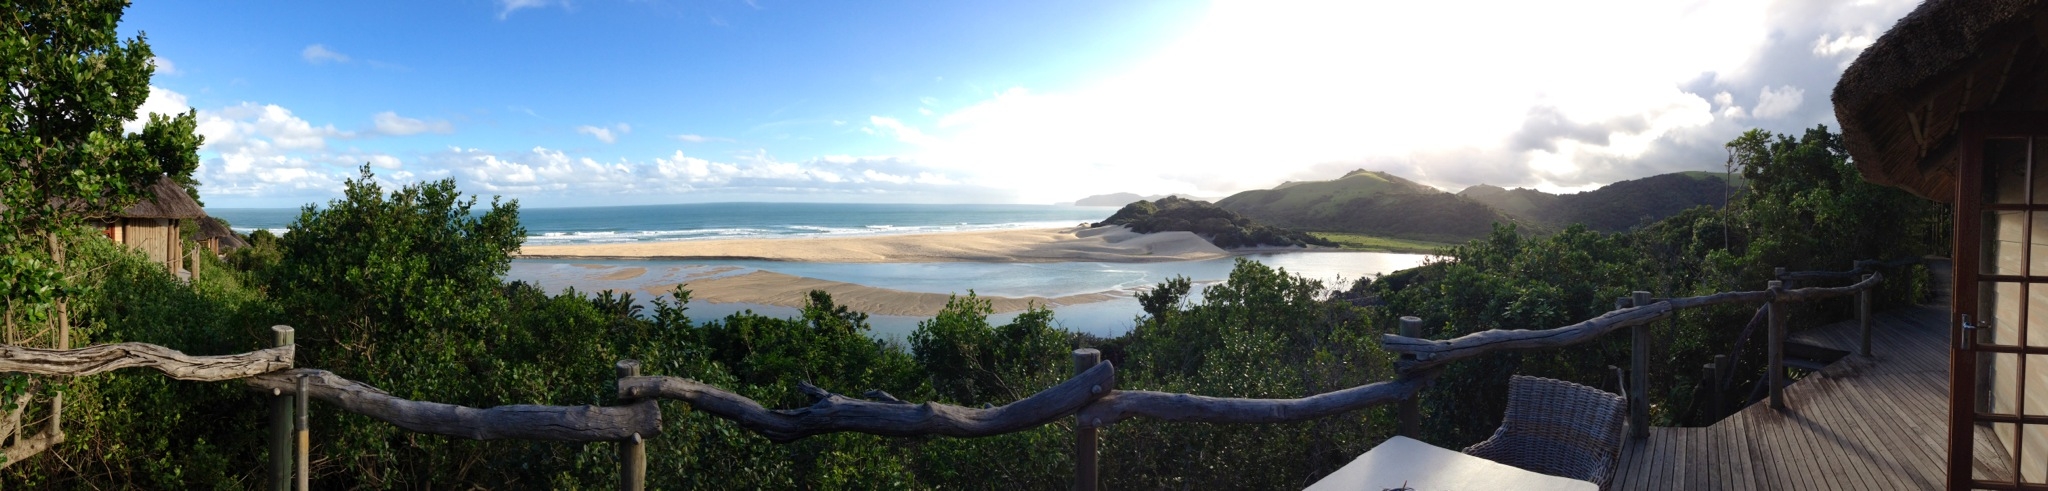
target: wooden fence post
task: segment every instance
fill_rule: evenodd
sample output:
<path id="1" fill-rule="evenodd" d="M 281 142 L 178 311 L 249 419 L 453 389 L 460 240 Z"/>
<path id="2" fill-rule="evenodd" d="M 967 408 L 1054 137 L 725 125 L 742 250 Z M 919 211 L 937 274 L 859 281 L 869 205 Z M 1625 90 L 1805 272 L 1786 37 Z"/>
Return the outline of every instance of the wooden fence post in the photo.
<path id="1" fill-rule="evenodd" d="M 296 381 L 296 425 L 295 429 L 297 453 L 296 474 L 296 491 L 308 491 L 310 487 L 310 443 L 308 410 L 309 400 L 307 389 L 307 375 L 299 375 Z"/>
<path id="2" fill-rule="evenodd" d="M 1861 340 L 1859 354 L 1865 357 L 1872 356 L 1872 331 L 1873 327 L 1872 308 L 1872 292 L 1873 288 L 1865 288 L 1857 293 L 1858 315 L 1861 331 Z M 1869 281 L 1874 275 L 1866 274 L 1861 276 L 1861 281 Z"/>
<path id="3" fill-rule="evenodd" d="M 1411 438 L 1419 438 L 1419 392 L 1400 401 L 1398 407 L 1398 434 Z M 1412 338 L 1419 338 L 1421 334 L 1422 320 L 1416 316 L 1404 316 L 1400 318 L 1399 331 L 1402 336 Z M 1400 355 L 1403 360 L 1413 360 L 1416 355 L 1410 354 Z"/>
<path id="4" fill-rule="evenodd" d="M 1733 367 L 1729 362 L 1729 356 L 1724 354 L 1716 354 L 1713 365 L 1715 369 L 1713 374 L 1712 385 L 1713 392 L 1712 400 L 1716 410 L 1716 419 L 1720 417 L 1720 412 L 1725 410 L 1727 406 L 1723 392 L 1725 391 L 1725 382 L 1729 377 Z"/>
<path id="5" fill-rule="evenodd" d="M 620 464 L 620 490 L 639 491 L 645 489 L 646 464 L 645 444 L 641 435 L 635 432 L 630 439 L 618 441 L 618 449 Z M 615 366 L 617 377 L 623 378 L 640 376 L 642 363 L 631 359 L 618 361 Z M 623 404 L 628 401 L 619 401 Z"/>
<path id="6" fill-rule="evenodd" d="M 1715 363 L 1704 363 L 1702 367 L 1700 390 L 1708 391 L 1711 394 L 1706 396 L 1706 401 L 1696 401 L 1696 404 L 1711 404 L 1720 397 L 1718 395 L 1719 391 L 1713 382 L 1716 371 Z M 1719 407 L 1717 406 L 1710 406 L 1706 412 L 1707 418 L 1710 421 L 1718 418 Z"/>
<path id="7" fill-rule="evenodd" d="M 293 482 L 293 397 L 282 394 L 281 390 L 274 390 L 269 402 L 270 489 L 274 491 L 283 491 L 291 489 Z M 276 325 L 271 328 L 274 333 L 273 347 L 291 346 L 295 343 L 293 327 L 285 325 Z"/>
<path id="8" fill-rule="evenodd" d="M 1635 438 L 1646 438 L 1648 434 L 1648 380 L 1650 349 L 1650 322 L 1632 327 L 1632 333 L 1630 391 L 1630 413 L 1629 422 L 1631 435 Z M 1643 307 L 1650 304 L 1651 294 L 1646 291 L 1635 291 L 1629 300 L 1630 307 Z"/>
<path id="9" fill-rule="evenodd" d="M 1776 298 L 1785 291 L 1782 281 L 1773 280 L 1768 283 L 1768 288 L 1773 293 L 1768 308 L 1768 334 L 1767 338 L 1768 364 L 1767 371 L 1770 407 L 1774 409 L 1785 409 L 1782 395 L 1785 373 L 1783 363 L 1783 346 L 1786 336 L 1786 302 Z"/>
<path id="10" fill-rule="evenodd" d="M 1099 480 L 1098 471 L 1098 430 L 1094 425 L 1100 421 L 1082 421 L 1077 413 L 1075 428 L 1075 474 L 1074 489 L 1082 491 L 1093 491 L 1098 489 Z M 1074 374 L 1080 375 L 1101 362 L 1101 351 L 1091 348 L 1073 350 Z M 1100 387 L 1102 391 L 1113 390 L 1113 387 Z"/>

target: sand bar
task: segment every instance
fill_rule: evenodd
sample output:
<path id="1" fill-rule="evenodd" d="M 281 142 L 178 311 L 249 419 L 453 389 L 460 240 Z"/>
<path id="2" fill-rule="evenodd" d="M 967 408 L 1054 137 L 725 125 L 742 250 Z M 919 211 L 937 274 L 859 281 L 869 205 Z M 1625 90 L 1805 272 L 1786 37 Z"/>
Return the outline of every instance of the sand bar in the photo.
<path id="1" fill-rule="evenodd" d="M 849 237 L 813 237 L 758 239 L 739 239 L 524 246 L 518 257 L 534 258 L 635 259 L 737 259 L 786 261 L 854 263 L 923 262 L 1143 262 L 1201 260 L 1227 257 L 1232 254 L 1187 231 L 1139 234 L 1120 226 L 1093 228 L 1076 227 Z"/>
<path id="2" fill-rule="evenodd" d="M 809 291 L 822 290 L 830 293 L 835 303 L 855 311 L 876 315 L 909 316 L 932 316 L 941 311 L 952 295 L 935 293 L 904 291 L 762 271 L 689 282 L 686 287 L 692 292 L 692 300 L 713 303 L 747 303 L 801 308 L 807 300 Z M 1034 296 L 1021 298 L 984 296 L 978 298 L 989 300 L 995 313 L 1019 312 L 1033 304 L 1051 307 L 1106 301 L 1121 297 L 1107 293 L 1089 293 L 1052 298 Z M 649 286 L 643 291 L 653 295 L 663 295 L 673 291 L 675 284 Z"/>

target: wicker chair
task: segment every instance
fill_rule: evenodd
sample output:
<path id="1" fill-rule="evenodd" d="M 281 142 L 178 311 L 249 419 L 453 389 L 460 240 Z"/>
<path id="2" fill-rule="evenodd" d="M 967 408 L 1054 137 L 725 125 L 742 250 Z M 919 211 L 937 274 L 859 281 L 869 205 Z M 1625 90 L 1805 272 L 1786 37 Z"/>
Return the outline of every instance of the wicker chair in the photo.
<path id="1" fill-rule="evenodd" d="M 1589 481 L 1605 489 L 1615 466 L 1622 443 L 1626 404 L 1624 398 L 1595 388 L 1558 380 L 1516 375 L 1511 378 L 1508 406 L 1501 426 L 1489 439 L 1464 449 L 1464 453 L 1539 473 Z"/>

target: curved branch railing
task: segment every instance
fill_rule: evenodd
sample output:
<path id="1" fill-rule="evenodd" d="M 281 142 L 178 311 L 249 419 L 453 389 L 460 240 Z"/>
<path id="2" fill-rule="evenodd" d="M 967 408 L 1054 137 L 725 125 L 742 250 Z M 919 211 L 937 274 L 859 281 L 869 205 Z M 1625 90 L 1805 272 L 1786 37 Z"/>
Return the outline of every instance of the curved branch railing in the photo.
<path id="1" fill-rule="evenodd" d="M 999 407 L 980 409 L 933 403 L 911 404 L 875 390 L 869 394 L 880 400 L 860 400 L 834 394 L 804 382 L 798 387 L 817 402 L 808 407 L 786 410 L 768 410 L 752 399 L 697 381 L 674 377 L 627 377 L 617 381 L 621 399 L 657 398 L 684 401 L 694 408 L 734 422 L 779 444 L 818 434 L 849 431 L 888 436 L 938 435 L 956 437 L 979 437 L 999 435 L 1037 427 L 1072 414 L 1111 393 L 1116 374 L 1112 363 L 1102 363 L 1060 384 L 1020 400 Z"/>
<path id="2" fill-rule="evenodd" d="M 1136 417 L 1183 422 L 1258 424 L 1304 421 L 1395 402 L 1407 404 L 1440 373 L 1441 365 L 1498 351 L 1563 347 L 1586 342 L 1623 328 L 1640 326 L 1671 317 L 1677 310 L 1735 303 L 1784 304 L 1867 292 L 1883 281 L 1882 274 L 1871 274 L 1851 286 L 1783 289 L 1774 281 L 1771 289 L 1666 299 L 1650 303 L 1646 292 L 1637 294 L 1644 304 L 1620 308 L 1572 325 L 1542 330 L 1487 330 L 1444 341 L 1385 333 L 1381 346 L 1398 355 L 1397 378 L 1296 399 L 1223 398 L 1189 394 L 1115 389 L 1115 366 L 1106 362 L 1094 364 L 1062 383 L 1000 407 L 972 408 L 936 403 L 911 404 L 879 391 L 869 391 L 869 401 L 838 395 L 804 382 L 798 387 L 816 402 L 808 407 L 773 411 L 740 394 L 685 378 L 638 375 L 638 362 L 620 362 L 619 406 L 506 405 L 483 409 L 394 397 L 380 389 L 318 369 L 292 368 L 293 352 L 288 327 L 279 326 L 283 346 L 234 355 L 194 356 L 147 343 L 120 343 L 69 350 L 52 350 L 0 345 L 0 372 L 63 376 L 88 376 L 124 368 L 150 368 L 181 380 L 208 381 L 242 380 L 252 388 L 279 396 L 304 395 L 411 431 L 479 440 L 512 439 L 575 442 L 617 441 L 637 449 L 642 439 L 660 434 L 662 424 L 657 399 L 677 400 L 783 444 L 818 434 L 850 431 L 887 436 L 985 437 L 1036 428 L 1071 415 L 1077 417 L 1077 434 L 1092 441 L 1093 430 Z M 1780 274 L 1787 279 L 1851 278 L 1888 263 L 1859 260 L 1851 271 Z M 28 442 L 6 451 L 7 464 L 45 449 L 48 443 Z M 645 472 L 644 454 L 639 456 L 638 472 Z M 1091 471 L 1076 479 L 1093 483 Z M 1773 324 L 1781 323 L 1781 313 L 1773 312 Z M 1783 338 L 1774 324 L 1774 343 Z"/>
<path id="3" fill-rule="evenodd" d="M 290 345 L 237 354 L 214 356 L 194 356 L 153 344 L 131 342 L 91 346 L 77 349 L 59 350 L 0 345 L 0 372 L 23 373 L 56 376 L 88 376 L 125 368 L 153 368 L 174 379 L 211 382 L 244 378 L 293 367 L 295 347 Z"/>

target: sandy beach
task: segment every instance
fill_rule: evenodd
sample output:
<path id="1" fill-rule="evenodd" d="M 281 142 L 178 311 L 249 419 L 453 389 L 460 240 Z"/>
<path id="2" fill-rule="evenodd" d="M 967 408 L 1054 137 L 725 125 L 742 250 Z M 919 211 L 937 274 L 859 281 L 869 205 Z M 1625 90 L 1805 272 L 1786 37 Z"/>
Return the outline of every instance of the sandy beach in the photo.
<path id="1" fill-rule="evenodd" d="M 736 259 L 805 262 L 869 263 L 952 262 L 1147 262 L 1215 259 L 1232 255 L 1189 232 L 1140 234 L 1120 226 L 1095 228 L 1079 227 L 875 236 L 712 240 L 525 246 L 517 257 L 551 259 L 642 259 L 687 260 Z M 874 315 L 931 316 L 942 310 L 950 294 L 905 291 L 791 275 L 763 270 L 727 276 L 723 268 L 713 273 L 683 279 L 696 301 L 715 303 L 746 303 L 801 308 L 810 290 L 826 290 L 841 305 Z M 1023 310 L 1030 305 L 1059 306 L 1106 301 L 1121 297 L 1110 291 L 1052 298 L 984 296 L 998 314 Z M 578 264 L 595 280 L 632 280 L 648 273 L 643 267 Z M 675 283 L 647 283 L 640 291 L 657 296 L 671 292 Z"/>
<path id="2" fill-rule="evenodd" d="M 935 293 L 911 292 L 796 276 L 766 271 L 755 271 L 748 273 L 689 282 L 687 288 L 691 290 L 693 300 L 712 303 L 745 303 L 791 307 L 802 307 L 807 300 L 809 291 L 822 290 L 830 293 L 835 303 L 856 311 L 876 315 L 915 316 L 926 317 L 936 315 L 953 295 Z M 1091 293 L 1052 298 L 979 296 L 990 301 L 995 313 L 1005 313 L 1025 310 L 1030 305 L 1053 307 L 1111 300 L 1120 297 L 1109 293 Z M 673 291 L 674 284 L 649 286 L 646 293 L 657 295 Z"/>
<path id="3" fill-rule="evenodd" d="M 1213 259 L 1232 255 L 1190 232 L 1137 233 L 1120 226 L 1093 228 L 1076 227 L 879 236 L 710 240 L 526 246 L 517 254 L 527 258 L 661 259 L 740 259 L 786 261 L 859 263 L 977 261 L 982 262 L 1151 262 Z"/>

